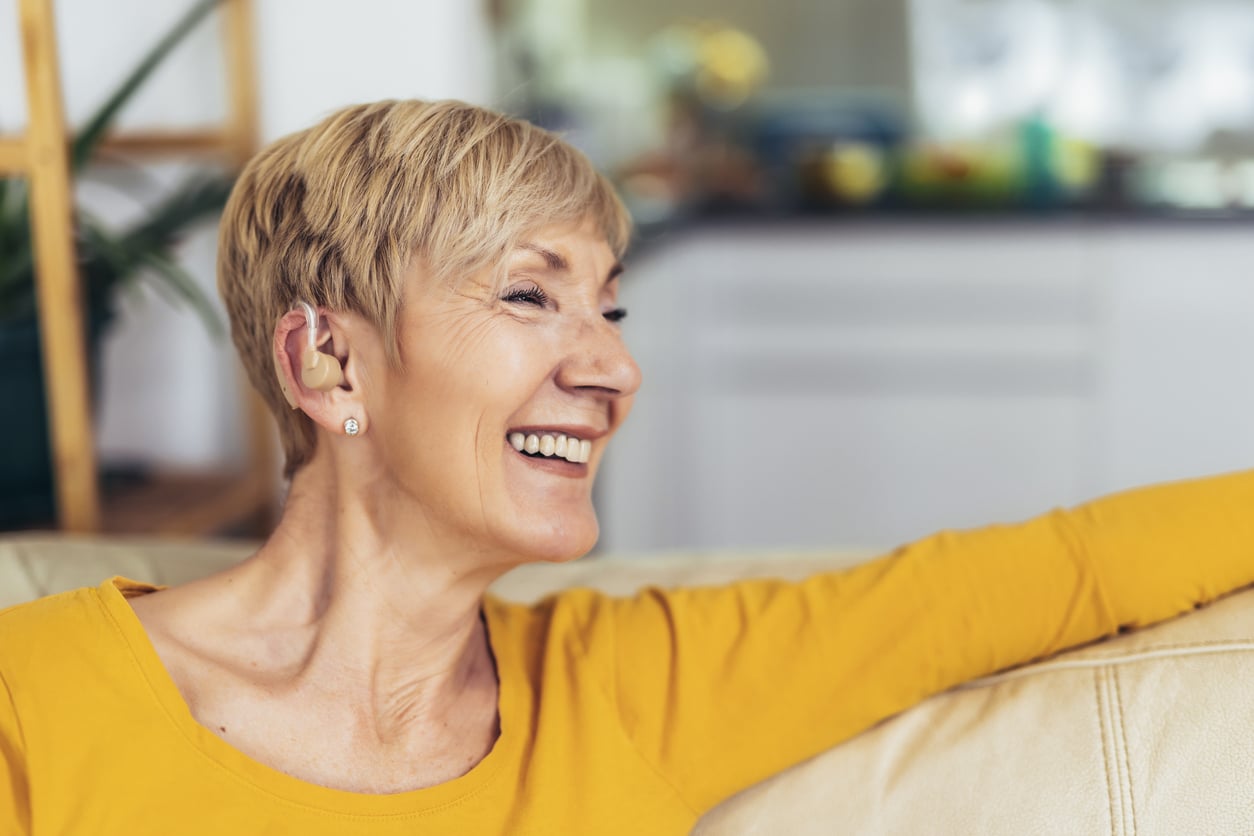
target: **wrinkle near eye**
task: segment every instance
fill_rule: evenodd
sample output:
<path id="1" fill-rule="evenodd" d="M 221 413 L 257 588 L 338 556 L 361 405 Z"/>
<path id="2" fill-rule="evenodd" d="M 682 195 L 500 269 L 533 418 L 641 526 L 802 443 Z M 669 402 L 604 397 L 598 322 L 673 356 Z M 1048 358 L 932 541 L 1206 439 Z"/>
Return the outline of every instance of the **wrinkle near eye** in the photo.
<path id="1" fill-rule="evenodd" d="M 463 365 L 467 356 L 478 356 L 480 348 L 494 337 L 496 332 L 502 325 L 497 317 L 485 317 L 480 310 L 469 310 L 452 316 L 444 321 L 447 337 L 440 360 L 443 368 L 457 368 Z"/>
<path id="2" fill-rule="evenodd" d="M 494 298 L 484 292 L 488 290 L 482 281 L 467 280 L 449 288 L 447 295 L 420 303 L 410 326 L 416 329 L 428 329 L 441 332 L 445 337 L 441 342 L 439 356 L 419 359 L 435 363 L 440 369 L 455 369 L 464 364 L 466 357 L 477 355 L 486 342 L 494 338 L 502 324 L 493 311 L 485 309 L 484 302 L 494 303 Z"/>

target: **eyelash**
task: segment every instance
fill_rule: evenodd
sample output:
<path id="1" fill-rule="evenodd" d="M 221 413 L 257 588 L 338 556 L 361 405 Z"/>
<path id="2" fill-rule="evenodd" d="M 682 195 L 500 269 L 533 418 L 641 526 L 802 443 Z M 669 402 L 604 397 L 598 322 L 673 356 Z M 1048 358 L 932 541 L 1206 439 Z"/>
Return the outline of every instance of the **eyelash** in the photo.
<path id="1" fill-rule="evenodd" d="M 503 301 L 510 302 L 522 302 L 535 305 L 543 308 L 549 302 L 549 297 L 541 288 L 533 286 L 534 287 L 519 288 L 511 291 L 503 297 Z"/>
<path id="2" fill-rule="evenodd" d="M 512 290 L 503 297 L 503 301 L 530 304 L 545 308 L 549 301 L 548 295 L 539 287 L 528 287 Z M 618 323 L 625 319 L 628 313 L 625 308 L 617 307 L 603 313 L 606 320 L 612 323 Z"/>

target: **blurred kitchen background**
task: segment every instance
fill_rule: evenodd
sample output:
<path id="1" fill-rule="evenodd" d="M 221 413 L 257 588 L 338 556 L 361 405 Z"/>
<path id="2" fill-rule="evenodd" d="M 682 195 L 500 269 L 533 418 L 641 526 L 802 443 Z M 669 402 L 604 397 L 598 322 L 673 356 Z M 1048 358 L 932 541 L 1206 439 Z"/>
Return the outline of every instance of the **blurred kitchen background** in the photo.
<path id="1" fill-rule="evenodd" d="M 1243 468 L 1254 460 L 1254 0 L 367 0 L 255 0 L 260 138 L 273 139 L 349 102 L 389 97 L 453 97 L 502 108 L 561 132 L 615 179 L 641 227 L 625 276 L 626 332 L 646 375 L 633 418 L 612 445 L 599 490 L 605 550 L 743 546 L 891 546 L 934 530 L 1017 518 L 1136 484 Z M 142 282 L 124 296 L 103 342 L 97 427 L 101 461 L 113 479 L 248 466 L 244 410 L 230 345 Z M 127 59 L 177 19 L 182 4 L 119 0 L 60 0 L 56 4 L 67 112 L 79 121 L 127 69 Z M 183 127 L 219 120 L 226 105 L 213 26 L 192 34 L 122 116 L 124 128 Z M 191 163 L 145 164 L 143 186 L 117 189 L 117 170 L 82 179 L 78 197 L 106 217 L 123 218 Z M 0 1 L 0 132 L 20 130 L 25 111 L 13 0 Z M 183 262 L 206 290 L 214 284 L 211 223 L 180 245 Z"/>

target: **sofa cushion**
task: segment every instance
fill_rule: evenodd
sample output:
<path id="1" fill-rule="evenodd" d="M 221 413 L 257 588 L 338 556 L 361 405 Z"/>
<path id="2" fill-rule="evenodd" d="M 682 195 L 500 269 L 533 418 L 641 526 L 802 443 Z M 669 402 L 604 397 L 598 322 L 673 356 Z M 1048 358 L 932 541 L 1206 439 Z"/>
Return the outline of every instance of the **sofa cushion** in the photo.
<path id="1" fill-rule="evenodd" d="M 17 534 L 0 537 L 0 609 L 51 594 L 86 586 L 95 586 L 114 574 L 160 585 L 172 585 L 202 577 L 247 557 L 256 547 L 248 543 L 224 541 L 209 543 L 188 540 L 110 539 L 58 534 Z"/>
<path id="2" fill-rule="evenodd" d="M 182 583 L 219 571 L 251 555 L 257 544 L 245 541 L 197 541 L 156 538 L 118 538 L 70 536 L 57 534 L 27 533 L 0 536 L 0 608 L 70 589 L 96 585 L 113 574 L 163 586 Z M 536 564 L 521 566 L 499 579 L 491 592 L 510 601 L 530 602 L 559 589 L 583 585 L 613 594 L 629 594 L 646 585 L 675 586 L 722 583 L 750 577 L 803 578 L 817 572 L 851 566 L 872 556 L 871 552 L 851 550 L 802 551 L 762 550 L 750 552 L 678 552 L 644 555 L 596 556 L 562 564 Z"/>
<path id="3" fill-rule="evenodd" d="M 1249 589 L 1179 619 L 967 685 L 934 698 L 848 742 L 739 794 L 704 816 L 694 834 L 940 833 L 1211 834 L 1254 833 L 1254 590 Z"/>

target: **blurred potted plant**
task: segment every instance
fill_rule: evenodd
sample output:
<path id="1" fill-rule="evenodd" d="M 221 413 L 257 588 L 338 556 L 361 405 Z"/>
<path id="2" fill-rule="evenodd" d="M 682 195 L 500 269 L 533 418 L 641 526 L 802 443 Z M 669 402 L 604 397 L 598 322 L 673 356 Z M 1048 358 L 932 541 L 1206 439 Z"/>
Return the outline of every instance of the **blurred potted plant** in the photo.
<path id="1" fill-rule="evenodd" d="M 0 357 L 0 386 L 11 406 L 6 431 L 0 439 L 0 529 L 47 520 L 53 516 L 51 463 L 37 318 L 34 261 L 30 224 L 28 184 L 21 178 L 0 178 Z M 114 316 L 117 292 L 141 278 L 149 279 L 160 289 L 192 306 L 215 337 L 224 331 L 211 303 L 190 275 L 178 263 L 172 249 L 189 227 L 220 212 L 228 196 L 234 178 L 223 174 L 197 173 L 171 191 L 134 224 L 121 231 L 113 230 L 79 206 L 75 211 L 77 258 L 84 289 L 90 379 L 96 389 L 100 340 Z M 75 136 L 70 149 L 71 175 L 81 175 L 120 111 L 164 59 L 221 1 L 200 0 L 157 42 Z"/>

